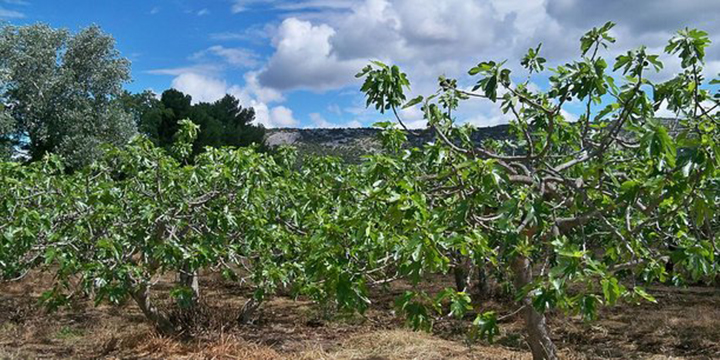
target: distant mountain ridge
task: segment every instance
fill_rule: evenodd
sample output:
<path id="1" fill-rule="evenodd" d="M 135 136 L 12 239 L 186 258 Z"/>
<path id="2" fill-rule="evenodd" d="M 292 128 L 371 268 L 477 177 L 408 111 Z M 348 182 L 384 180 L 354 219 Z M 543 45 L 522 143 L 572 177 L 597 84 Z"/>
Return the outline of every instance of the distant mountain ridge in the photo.
<path id="1" fill-rule="evenodd" d="M 270 147 L 275 147 L 283 145 L 289 145 L 297 147 L 301 152 L 307 152 L 315 154 L 339 156 L 352 161 L 357 161 L 361 155 L 376 152 L 380 147 L 378 136 L 382 130 L 377 128 L 273 128 L 266 131 L 265 143 Z M 509 125 L 499 125 L 490 127 L 477 128 L 471 137 L 477 144 L 487 139 L 493 139 L 500 140 L 508 138 Z M 435 135 L 433 131 L 428 129 L 422 129 L 408 133 L 408 142 L 410 146 L 419 147 L 428 142 L 434 141 Z"/>
<path id="2" fill-rule="evenodd" d="M 302 152 L 320 155 L 328 155 L 339 156 L 351 162 L 358 162 L 361 155 L 378 152 L 381 148 L 378 136 L 382 130 L 377 128 L 273 128 L 266 131 L 265 142 L 269 147 L 275 147 L 283 145 L 291 145 L 297 147 Z M 508 124 L 477 128 L 472 135 L 473 141 L 478 144 L 487 139 L 503 140 L 510 138 Z M 435 133 L 430 129 L 419 129 L 407 134 L 409 146 L 420 147 L 424 144 L 435 140 Z M 680 119 L 659 117 L 655 119 L 666 126 L 671 134 L 678 134 L 682 128 L 680 124 Z"/>

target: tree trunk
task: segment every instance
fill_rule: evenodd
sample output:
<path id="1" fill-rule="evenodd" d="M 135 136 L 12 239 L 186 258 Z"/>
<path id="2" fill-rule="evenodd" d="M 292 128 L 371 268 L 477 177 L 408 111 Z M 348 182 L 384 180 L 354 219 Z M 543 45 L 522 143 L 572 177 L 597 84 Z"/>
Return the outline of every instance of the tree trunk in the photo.
<path id="1" fill-rule="evenodd" d="M 453 269 L 456 286 L 456 290 L 459 292 L 468 292 L 472 284 L 473 265 L 472 260 L 468 257 L 463 258 L 458 252 L 456 258 L 457 264 Z"/>
<path id="2" fill-rule="evenodd" d="M 477 283 L 475 287 L 476 295 L 481 299 L 486 299 L 490 297 L 490 290 L 488 282 L 488 278 L 486 272 L 484 263 L 482 263 L 477 265 Z"/>
<path id="3" fill-rule="evenodd" d="M 198 275 L 197 271 L 190 270 L 190 266 L 185 265 L 180 272 L 179 279 L 180 284 L 191 289 L 193 293 L 191 301 L 191 305 L 195 305 L 199 301 L 200 297 L 200 292 L 199 288 Z"/>
<path id="4" fill-rule="evenodd" d="M 466 275 L 467 275 L 465 270 L 464 267 L 460 266 L 456 266 L 453 271 L 456 287 L 456 291 L 460 292 L 464 292 L 466 290 L 467 286 L 466 279 Z"/>
<path id="5" fill-rule="evenodd" d="M 152 302 L 150 296 L 150 289 L 147 283 L 139 286 L 131 294 L 132 297 L 138 305 L 145 316 L 155 327 L 161 334 L 168 335 L 172 334 L 174 331 L 174 326 L 167 316 L 158 309 Z"/>
<path id="6" fill-rule="evenodd" d="M 525 326 L 528 334 L 527 341 L 532 353 L 534 360 L 557 360 L 556 349 L 550 337 L 546 322 L 545 316 L 534 309 L 530 296 L 527 296 L 522 299 L 523 313 L 525 320 Z M 519 291 L 524 287 L 532 282 L 532 268 L 529 259 L 523 256 L 518 256 L 514 259 L 512 267 L 514 274 L 514 287 Z"/>
<path id="7" fill-rule="evenodd" d="M 254 315 L 255 311 L 259 308 L 261 303 L 253 298 L 249 298 L 243 306 L 240 313 L 238 317 L 238 322 L 242 325 L 251 323 L 253 315 Z"/>

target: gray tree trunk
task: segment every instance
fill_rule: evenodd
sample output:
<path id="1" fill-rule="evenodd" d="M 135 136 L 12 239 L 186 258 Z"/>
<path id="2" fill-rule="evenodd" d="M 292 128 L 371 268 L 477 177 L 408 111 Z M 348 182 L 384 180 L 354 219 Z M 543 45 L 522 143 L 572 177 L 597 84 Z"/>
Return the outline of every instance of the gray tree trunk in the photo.
<path id="1" fill-rule="evenodd" d="M 468 292 L 472 286 L 473 270 L 474 268 L 472 260 L 468 257 L 464 257 L 458 253 L 456 255 L 456 259 L 457 263 L 453 270 L 456 286 L 456 290 L 459 292 Z"/>
<path id="2" fill-rule="evenodd" d="M 478 299 L 488 299 L 492 295 L 488 280 L 488 277 L 486 272 L 484 263 L 480 263 L 475 266 L 477 279 L 476 283 L 474 287 L 475 294 Z"/>
<path id="3" fill-rule="evenodd" d="M 150 321 L 161 334 L 168 335 L 174 333 L 174 326 L 167 316 L 163 313 L 152 303 L 150 295 L 150 288 L 145 284 L 139 286 L 130 294 L 140 308 L 145 317 Z"/>
<path id="4" fill-rule="evenodd" d="M 527 296 L 522 300 L 523 310 L 523 314 L 525 321 L 525 325 L 528 336 L 526 340 L 531 350 L 534 360 L 558 360 L 556 348 L 550 337 L 549 332 L 544 315 L 536 311 L 532 304 L 531 298 Z M 528 258 L 521 256 L 517 256 L 514 260 L 512 266 L 514 274 L 514 287 L 519 290 L 533 281 L 532 268 Z"/>
<path id="5" fill-rule="evenodd" d="M 179 281 L 182 286 L 189 287 L 193 293 L 191 301 L 191 304 L 194 305 L 199 301 L 200 297 L 200 291 L 198 279 L 198 275 L 197 271 L 191 271 L 189 266 L 185 265 L 179 275 Z"/>
<path id="6" fill-rule="evenodd" d="M 463 292 L 467 290 L 467 274 L 466 269 L 462 266 L 456 266 L 453 271 L 456 287 L 456 291 L 461 292 Z"/>
<path id="7" fill-rule="evenodd" d="M 249 298 L 243 306 L 240 313 L 238 317 L 238 323 L 243 325 L 248 324 L 252 321 L 253 316 L 258 308 L 259 308 L 261 303 L 253 298 Z"/>

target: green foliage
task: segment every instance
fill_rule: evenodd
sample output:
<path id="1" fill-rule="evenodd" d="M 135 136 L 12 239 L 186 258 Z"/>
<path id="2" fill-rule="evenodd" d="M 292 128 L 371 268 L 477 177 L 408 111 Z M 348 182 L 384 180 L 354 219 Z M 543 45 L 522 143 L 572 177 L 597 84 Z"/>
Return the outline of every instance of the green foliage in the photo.
<path id="1" fill-rule="evenodd" d="M 615 43 L 616 39 L 610 35 L 609 31 L 616 25 L 612 22 L 607 22 L 600 28 L 595 27 L 580 38 L 580 45 L 581 53 L 584 57 L 590 49 L 595 49 L 593 53 L 596 53 L 600 46 L 606 49 L 610 43 Z"/>
<path id="2" fill-rule="evenodd" d="M 213 103 L 201 103 L 193 105 L 191 97 L 175 89 L 169 89 L 162 93 L 160 101 L 148 99 L 145 93 L 126 96 L 125 103 L 129 111 L 138 114 L 138 130 L 145 135 L 158 146 L 168 149 L 173 146 L 178 129 L 178 121 L 187 118 L 199 126 L 198 137 L 192 142 L 192 156 L 196 155 L 202 152 L 207 147 L 219 148 L 225 146 L 237 147 L 263 144 L 265 133 L 264 127 L 252 125 L 255 115 L 254 110 L 250 108 L 243 108 L 235 97 L 228 95 Z"/>
<path id="3" fill-rule="evenodd" d="M 486 338 L 492 344 L 494 337 L 499 334 L 499 328 L 497 324 L 496 314 L 493 312 L 485 312 L 487 313 L 478 314 L 473 322 L 471 330 L 469 332 L 469 336 L 472 341 L 478 338 Z"/>
<path id="4" fill-rule="evenodd" d="M 124 109 L 129 113 L 130 113 L 137 127 L 140 128 L 143 116 L 152 109 L 159 107 L 160 100 L 156 98 L 155 93 L 149 90 L 147 90 L 140 93 L 133 94 L 128 91 L 124 91 L 119 98 L 119 101 Z"/>
<path id="5" fill-rule="evenodd" d="M 662 84 L 654 84 L 644 77 L 649 69 L 660 71 L 664 65 L 642 46 L 617 57 L 612 70 L 622 70 L 624 85 L 605 72 L 609 65 L 598 52 L 616 40 L 608 33 L 615 24 L 608 23 L 587 33 L 581 39 L 581 60 L 550 69 L 550 89 L 545 92 L 530 92 L 524 83 L 514 85 L 503 62 L 483 61 L 468 71 L 471 76 L 481 76 L 473 90 L 449 102 L 448 91 L 457 91 L 451 82 L 443 80 L 436 94 L 414 99 L 407 106 L 421 103 L 427 121 L 437 134 L 437 142 L 420 150 L 399 151 L 396 141 L 383 142 L 396 156 L 382 159 L 404 191 L 394 190 L 387 201 L 392 224 L 412 223 L 401 232 L 412 249 L 409 263 L 400 268 L 414 281 L 427 272 L 444 271 L 459 258 L 512 270 L 519 300 L 527 299 L 539 313 L 557 307 L 593 320 L 599 307 L 620 301 L 655 300 L 639 286 L 625 287 L 620 279 L 636 277 L 645 282 L 715 281 L 718 271 L 716 237 L 720 224 L 714 209 L 718 207 L 720 196 L 717 190 L 719 154 L 718 139 L 718 95 L 711 96 L 710 89 L 703 88 L 702 66 L 705 47 L 710 43 L 703 31 L 684 30 L 671 40 L 666 52 L 680 55 L 685 72 Z M 503 89 L 502 111 L 515 117 L 510 124 L 517 138 L 504 146 L 480 145 L 466 141 L 462 130 L 451 126 L 451 112 L 462 99 L 483 98 L 495 102 Z M 360 74 L 367 77 L 362 89 L 367 94 L 368 104 L 387 109 L 386 96 L 405 99 L 398 91 L 409 86 L 403 73 L 391 77 L 378 75 L 368 68 Z M 414 291 L 403 297 L 403 310 L 413 326 L 427 327 L 429 308 Z M 568 123 L 560 111 L 573 97 L 587 105 L 578 123 Z M 530 74 L 544 70 L 538 48 L 530 50 L 521 63 Z M 654 119 L 654 112 L 664 101 L 679 116 L 675 123 Z M 443 239 L 465 239 L 473 232 L 483 233 L 483 247 L 469 247 L 470 243 Z M 481 315 L 476 322 L 491 337 L 496 326 L 490 316 Z M 386 139 L 397 139 L 390 124 L 386 124 Z M 453 314 L 461 311 L 465 303 L 454 301 Z M 452 293 L 442 291 L 439 298 L 452 298 Z M 533 269 L 542 268 L 541 275 L 532 276 Z M 385 88 L 392 89 L 392 95 L 381 93 Z"/>
<path id="6" fill-rule="evenodd" d="M 13 146 L 16 142 L 14 138 L 15 121 L 9 113 L 4 105 L 0 105 L 0 161 L 4 161 L 9 160 L 13 153 Z"/>
<path id="7" fill-rule="evenodd" d="M 367 96 L 367 105 L 374 104 L 377 110 L 383 113 L 388 110 L 400 107 L 406 99 L 403 88 L 409 88 L 409 82 L 406 77 L 406 74 L 400 72 L 399 68 L 396 65 L 390 66 L 378 61 L 372 61 L 372 65 L 369 65 L 362 69 L 356 76 L 357 78 L 366 77 L 365 81 L 362 86 L 361 91 L 365 92 Z"/>
<path id="8" fill-rule="evenodd" d="M 687 29 L 679 31 L 669 42 L 664 51 L 670 54 L 675 54 L 679 52 L 679 57 L 682 59 L 681 64 L 683 68 L 687 68 L 691 66 L 703 64 L 705 53 L 705 48 L 710 45 L 711 41 L 709 40 L 707 32 L 702 31 L 695 29 Z"/>
<path id="9" fill-rule="evenodd" d="M 48 152 L 60 153 L 74 167 L 85 165 L 98 157 L 100 145 L 106 143 L 117 145 L 125 144 L 136 132 L 130 117 L 116 103 L 122 91 L 122 84 L 129 80 L 129 61 L 121 57 L 115 48 L 114 39 L 104 33 L 96 26 L 90 26 L 73 35 L 62 29 L 54 29 L 42 24 L 19 27 L 4 24 L 0 32 L 0 71 L 5 75 L 0 80 L 1 87 L 0 100 L 9 107 L 9 112 L 16 122 L 12 134 L 17 140 L 22 136 L 29 136 L 29 151 L 33 160 L 38 160 Z"/>
<path id="10" fill-rule="evenodd" d="M 521 65 L 530 73 L 543 71 L 545 67 L 546 59 L 539 56 L 540 50 L 543 44 L 539 44 L 535 49 L 530 48 L 526 54 L 521 61 Z"/>
<path id="11" fill-rule="evenodd" d="M 189 119 L 185 119 L 178 122 L 179 128 L 175 135 L 175 140 L 171 148 L 171 152 L 178 160 L 183 161 L 188 159 L 192 152 L 192 145 L 198 136 L 199 126 L 194 123 Z"/>
<path id="12" fill-rule="evenodd" d="M 676 285 L 717 281 L 720 192 L 720 162 L 718 96 L 712 96 L 702 80 L 702 36 L 690 42 L 696 50 L 675 52 L 684 58 L 696 57 L 694 64 L 666 83 L 654 84 L 644 76 L 647 70 L 663 68 L 643 47 L 618 58 L 612 66 L 631 75 L 616 81 L 606 71 L 610 65 L 598 53 L 583 55 L 610 42 L 609 25 L 583 36 L 582 59 L 551 69 L 548 91 L 531 91 L 524 83 L 514 83 L 502 63 L 482 62 L 469 73 L 481 76 L 475 93 L 458 89 L 456 80 L 440 78 L 438 92 L 406 102 L 407 78 L 398 68 L 377 63 L 362 70 L 368 103 L 383 111 L 405 106 L 420 106 L 437 138 L 421 147 L 406 147 L 407 134 L 390 123 L 380 123 L 384 151 L 364 156 L 360 164 L 348 164 L 335 157 L 301 156 L 291 147 L 268 154 L 253 148 L 215 147 L 214 143 L 200 154 L 195 150 L 204 133 L 225 134 L 222 141 L 232 142 L 247 115 L 232 98 L 194 107 L 184 94 L 170 90 L 146 109 L 140 120 L 147 137 L 135 137 L 127 147 L 109 146 L 96 162 L 68 173 L 59 157 L 50 155 L 26 166 L 10 162 L 0 163 L 0 272 L 4 279 L 20 278 L 34 267 L 55 273 L 55 283 L 42 297 L 49 307 L 63 306 L 80 293 L 117 305 L 132 298 L 159 328 L 166 320 L 148 304 L 155 280 L 163 274 L 214 271 L 253 287 L 254 301 L 260 303 L 281 289 L 341 311 L 366 311 L 371 305 L 370 290 L 400 280 L 411 288 L 397 299 L 395 306 L 411 327 L 428 330 L 441 318 L 474 316 L 469 338 L 495 338 L 502 317 L 481 307 L 465 289 L 444 289 L 432 294 L 422 287 L 423 279 L 464 268 L 482 268 L 506 283 L 510 277 L 519 310 L 538 317 L 553 308 L 594 320 L 599 308 L 625 301 L 656 301 L 642 286 L 658 282 Z M 468 99 L 500 101 L 499 107 L 512 117 L 512 140 L 476 144 L 470 141 L 471 127 L 453 127 L 451 112 Z M 562 111 L 570 96 L 584 103 L 587 109 L 578 122 L 568 122 Z M 667 102 L 679 116 L 676 124 L 652 118 L 660 102 Z M 170 293 L 182 307 L 191 305 L 190 288 L 180 283 Z M 543 71 L 537 49 L 526 63 L 528 72 Z M 177 115 L 194 119 L 177 122 Z M 224 130 L 208 130 L 223 123 Z"/>
<path id="13" fill-rule="evenodd" d="M 506 61 L 496 63 L 492 60 L 487 62 L 483 62 L 472 68 L 468 72 L 469 75 L 474 76 L 480 74 L 482 77 L 473 88 L 473 92 L 479 89 L 482 89 L 485 96 L 493 102 L 497 100 L 498 86 L 508 86 L 510 83 L 510 70 L 502 68 Z"/>

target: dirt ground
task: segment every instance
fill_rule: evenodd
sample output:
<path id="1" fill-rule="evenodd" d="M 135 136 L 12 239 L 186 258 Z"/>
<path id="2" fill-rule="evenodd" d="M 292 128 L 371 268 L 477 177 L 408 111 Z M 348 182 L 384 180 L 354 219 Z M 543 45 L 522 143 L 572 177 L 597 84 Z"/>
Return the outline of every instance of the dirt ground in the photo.
<path id="1" fill-rule="evenodd" d="M 175 337 L 161 337 L 154 332 L 132 302 L 120 307 L 104 305 L 96 307 L 88 300 L 76 300 L 71 307 L 49 315 L 35 305 L 49 278 L 42 274 L 32 274 L 20 282 L 0 284 L 0 359 L 70 358 L 81 359 L 351 359 L 378 360 L 401 359 L 531 359 L 523 340 L 520 316 L 509 317 L 500 323 L 501 334 L 492 345 L 484 341 L 468 345 L 464 335 L 470 322 L 446 319 L 439 321 L 431 334 L 409 331 L 394 314 L 392 302 L 403 286 L 374 295 L 372 308 L 365 315 L 345 316 L 332 315 L 307 301 L 278 297 L 264 304 L 254 325 L 238 326 L 234 320 L 249 290 L 206 275 L 201 280 L 204 302 L 189 333 Z M 585 323 L 578 317 L 570 317 L 557 313 L 549 314 L 549 321 L 555 341 L 563 358 L 572 359 L 630 358 L 635 359 L 720 359 L 720 289 L 695 287 L 683 289 L 652 287 L 648 291 L 658 299 L 658 304 L 625 305 L 602 309 L 598 322 Z M 501 300 L 487 300 L 481 306 L 506 314 L 513 312 L 512 304 Z M 443 279 L 436 279 L 423 286 L 444 287 Z M 171 283 L 160 282 L 159 293 L 166 293 Z"/>

